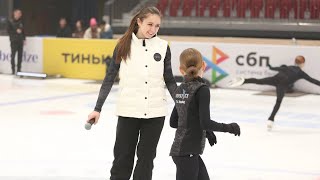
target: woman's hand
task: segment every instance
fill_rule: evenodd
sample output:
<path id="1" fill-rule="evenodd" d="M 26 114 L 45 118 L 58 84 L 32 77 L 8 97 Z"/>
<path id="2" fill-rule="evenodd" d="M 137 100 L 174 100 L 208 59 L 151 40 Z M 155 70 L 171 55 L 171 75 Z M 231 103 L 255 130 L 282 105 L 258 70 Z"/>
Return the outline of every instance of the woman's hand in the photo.
<path id="1" fill-rule="evenodd" d="M 88 115 L 88 119 L 87 122 L 89 122 L 89 120 L 94 119 L 94 121 L 95 119 L 94 124 L 97 124 L 100 117 L 100 112 L 94 111 Z"/>

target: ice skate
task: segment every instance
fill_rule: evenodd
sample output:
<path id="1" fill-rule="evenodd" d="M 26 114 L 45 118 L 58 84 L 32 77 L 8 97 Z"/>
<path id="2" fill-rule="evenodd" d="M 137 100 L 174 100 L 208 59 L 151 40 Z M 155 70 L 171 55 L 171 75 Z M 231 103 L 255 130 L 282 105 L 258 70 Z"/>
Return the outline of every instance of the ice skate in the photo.
<path id="1" fill-rule="evenodd" d="M 240 86 L 244 83 L 245 79 L 242 77 L 237 77 L 233 79 L 228 82 L 228 87 L 236 87 Z"/>
<path id="2" fill-rule="evenodd" d="M 267 130 L 270 131 L 271 131 L 273 127 L 274 121 L 270 120 L 268 120 L 267 123 Z"/>

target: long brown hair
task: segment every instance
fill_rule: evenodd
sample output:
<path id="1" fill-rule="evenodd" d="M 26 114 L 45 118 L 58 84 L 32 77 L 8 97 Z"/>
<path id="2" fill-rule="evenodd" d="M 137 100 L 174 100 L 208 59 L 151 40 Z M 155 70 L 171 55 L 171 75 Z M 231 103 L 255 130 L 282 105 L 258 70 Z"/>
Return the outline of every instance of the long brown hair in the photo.
<path id="1" fill-rule="evenodd" d="M 193 48 L 187 48 L 189 49 L 185 49 L 180 55 L 180 68 L 184 71 L 186 72 L 186 78 L 187 80 L 191 80 L 197 77 L 198 77 L 198 73 L 202 67 L 203 60 L 202 57 L 201 53 L 197 50 Z"/>
<path id="2" fill-rule="evenodd" d="M 137 22 L 138 18 L 142 21 L 150 14 L 155 15 L 159 15 L 160 18 L 161 16 L 161 14 L 159 10 L 155 7 L 151 6 L 152 7 L 145 7 L 138 12 L 132 19 L 130 24 L 127 30 L 123 36 L 120 39 L 117 44 L 117 49 L 116 62 L 119 63 L 120 63 L 122 59 L 125 60 L 128 58 L 126 57 L 130 57 L 131 45 L 132 33 L 137 33 L 139 27 L 138 26 Z"/>

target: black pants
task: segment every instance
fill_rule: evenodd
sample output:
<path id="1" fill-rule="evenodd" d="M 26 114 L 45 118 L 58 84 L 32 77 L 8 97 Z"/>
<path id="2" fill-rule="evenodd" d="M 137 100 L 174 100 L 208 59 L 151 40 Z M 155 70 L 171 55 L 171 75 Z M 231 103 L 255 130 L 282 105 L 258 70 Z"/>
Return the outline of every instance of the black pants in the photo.
<path id="1" fill-rule="evenodd" d="M 23 50 L 23 41 L 19 42 L 21 41 L 12 41 L 11 44 L 11 62 L 12 74 L 15 74 L 15 56 L 17 52 L 18 56 L 18 61 L 17 68 L 17 72 L 21 71 L 22 56 Z"/>
<path id="2" fill-rule="evenodd" d="M 176 180 L 210 180 L 206 167 L 203 161 L 199 155 L 195 155 L 191 157 L 189 156 L 173 156 L 172 158 L 174 162 L 176 165 L 177 170 L 176 175 Z"/>
<path id="3" fill-rule="evenodd" d="M 152 180 L 153 161 L 156 156 L 156 150 L 160 136 L 164 123 L 165 117 L 154 118 L 150 119 L 139 119 L 135 118 L 119 117 L 117 126 L 116 139 L 114 150 L 114 158 L 113 165 L 111 169 L 111 180 L 129 180 L 133 169 L 134 159 L 136 150 L 137 148 L 137 160 L 133 175 L 133 180 Z"/>
<path id="4" fill-rule="evenodd" d="M 282 82 L 278 77 L 274 76 L 275 77 L 270 77 L 261 79 L 257 79 L 253 78 L 245 79 L 245 82 L 243 83 L 251 83 L 265 85 L 271 85 L 276 87 L 276 91 L 277 97 L 276 103 L 270 116 L 269 119 L 270 120 L 274 121 L 274 118 L 280 107 L 282 101 L 286 92 L 287 92 L 288 88 L 292 88 L 293 85 L 285 82 Z"/>

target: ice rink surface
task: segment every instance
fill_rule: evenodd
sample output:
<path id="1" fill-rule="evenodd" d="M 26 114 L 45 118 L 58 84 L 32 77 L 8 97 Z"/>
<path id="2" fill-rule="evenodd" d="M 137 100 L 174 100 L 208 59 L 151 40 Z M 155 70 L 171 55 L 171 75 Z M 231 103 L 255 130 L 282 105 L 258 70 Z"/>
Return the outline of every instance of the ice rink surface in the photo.
<path id="1" fill-rule="evenodd" d="M 117 119 L 114 114 L 117 89 L 117 85 L 114 86 L 103 108 L 99 123 L 89 131 L 83 129 L 88 114 L 93 110 L 101 84 L 88 80 L 54 79 L 47 80 L 19 78 L 8 75 L 0 75 L 0 180 L 99 180 L 108 179 L 113 159 L 113 149 Z M 299 97 L 285 97 L 276 119 L 275 126 L 273 132 L 266 132 L 266 121 L 275 102 L 275 97 L 256 95 L 256 91 L 221 89 L 211 89 L 211 118 L 219 122 L 238 122 L 241 128 L 241 137 L 236 137 L 230 134 L 216 133 L 218 143 L 212 147 L 207 143 L 203 157 L 211 178 L 217 180 L 320 180 L 320 96 L 310 94 Z M 153 180 L 175 180 L 175 166 L 168 154 L 174 137 L 175 130 L 169 127 L 168 115 L 166 121 L 158 147 L 157 156 L 153 173 Z M 169 105 L 168 113 L 172 111 L 173 102 L 167 92 Z"/>

